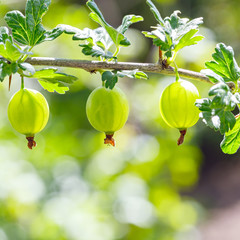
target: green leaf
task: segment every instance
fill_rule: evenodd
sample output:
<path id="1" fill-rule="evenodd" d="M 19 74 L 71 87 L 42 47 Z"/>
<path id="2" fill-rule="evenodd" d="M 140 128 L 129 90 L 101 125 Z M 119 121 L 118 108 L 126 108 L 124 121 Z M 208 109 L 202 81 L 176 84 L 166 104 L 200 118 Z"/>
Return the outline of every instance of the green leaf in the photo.
<path id="1" fill-rule="evenodd" d="M 11 62 L 16 62 L 24 53 L 17 45 L 13 43 L 8 39 L 4 42 L 6 43 L 0 43 L 0 55 Z"/>
<path id="2" fill-rule="evenodd" d="M 210 88 L 209 92 L 209 96 L 212 96 L 217 94 L 219 93 L 223 94 L 222 93 L 224 94 L 226 92 L 230 92 L 230 90 L 228 86 L 229 85 L 227 85 L 224 83 L 219 83 Z"/>
<path id="3" fill-rule="evenodd" d="M 163 26 L 164 26 L 164 22 L 158 10 L 154 4 L 153 4 L 151 0 L 148 0 L 146 1 L 150 8 L 150 9 L 154 15 L 155 19 Z"/>
<path id="4" fill-rule="evenodd" d="M 222 43 L 218 43 L 215 49 L 215 53 L 212 56 L 214 60 L 215 61 L 206 62 L 205 65 L 207 68 L 211 70 L 216 74 L 223 78 L 224 82 L 227 82 L 231 81 L 235 82 L 239 79 L 240 75 L 240 69 L 234 57 L 234 53 L 233 48 Z"/>
<path id="5" fill-rule="evenodd" d="M 88 28 L 84 28 L 83 30 L 78 29 L 71 26 L 62 24 L 57 26 L 52 33 L 49 33 L 48 37 L 51 41 L 51 39 L 57 37 L 63 33 L 70 34 L 74 34 L 72 40 L 79 40 L 84 41 L 84 44 L 80 44 L 79 46 L 83 47 L 82 52 L 86 55 L 90 55 L 94 57 L 100 57 L 106 59 L 116 59 L 113 53 L 109 50 L 114 43 L 118 49 L 121 44 L 121 46 L 126 45 L 130 45 L 127 39 L 123 35 L 131 24 L 138 22 L 143 20 L 142 16 L 128 15 L 123 18 L 122 25 L 119 26 L 117 30 L 110 26 L 104 19 L 102 14 L 93 0 L 91 0 L 86 3 L 93 12 L 89 15 L 102 26 L 98 28 L 93 30 Z"/>
<path id="6" fill-rule="evenodd" d="M 71 34 L 71 35 L 74 34 L 81 32 L 82 30 L 79 29 L 71 26 L 70 25 L 60 24 L 59 25 L 54 28 L 55 29 L 50 30 L 45 33 L 45 41 L 51 41 L 55 39 L 61 35 L 62 33 Z"/>
<path id="7" fill-rule="evenodd" d="M 38 81 L 43 88 L 49 92 L 54 92 L 54 91 L 60 94 L 65 94 L 65 92 L 69 90 L 69 87 L 68 87 L 62 83 L 55 81 L 50 82 L 48 81 L 42 80 L 38 80 Z"/>
<path id="8" fill-rule="evenodd" d="M 235 118 L 232 112 L 228 111 L 224 111 L 223 109 L 213 110 L 212 110 L 210 106 L 205 105 L 205 106 L 200 104 L 202 104 L 199 100 L 196 104 L 199 108 L 204 109 L 210 108 L 211 110 L 202 111 L 200 114 L 200 117 L 203 118 L 203 122 L 208 126 L 216 131 L 220 131 L 221 134 L 223 134 L 233 128 L 235 124 Z"/>
<path id="9" fill-rule="evenodd" d="M 2 61 L 0 61 L 0 81 L 2 82 L 5 78 L 6 76 L 10 76 L 12 74 L 16 73 L 18 71 L 18 67 L 17 63 L 9 63 Z"/>
<path id="10" fill-rule="evenodd" d="M 84 28 L 84 29 L 79 31 L 73 36 L 73 40 L 88 40 L 90 44 L 91 43 L 93 44 L 95 42 L 101 41 L 101 40 L 103 37 L 103 31 L 101 31 L 102 29 L 106 33 L 105 29 L 101 27 L 102 28 L 98 28 L 94 30 L 88 28 Z"/>
<path id="11" fill-rule="evenodd" d="M 126 70 L 118 71 L 117 76 L 123 78 L 121 77 L 126 77 L 139 79 L 143 78 L 141 79 L 148 79 L 148 78 L 147 74 L 141 71 L 138 71 L 137 69 L 135 70 L 129 70 L 131 71 Z"/>
<path id="12" fill-rule="evenodd" d="M 22 44 L 26 45 L 30 42 L 26 28 L 26 20 L 24 15 L 20 12 L 16 10 L 15 10 L 7 13 L 4 18 L 10 28 L 12 28 L 12 33 L 15 40 Z"/>
<path id="13" fill-rule="evenodd" d="M 121 46 L 129 46 L 130 44 L 130 43 L 124 35 L 115 29 L 110 25 L 106 22 L 101 12 L 94 1 L 95 0 L 88 0 L 87 5 L 92 12 L 89 15 L 93 20 L 101 25 L 107 32 L 116 46 L 116 47 Z"/>
<path id="14" fill-rule="evenodd" d="M 153 43 L 161 49 L 164 53 L 165 57 L 167 57 L 168 64 L 174 61 L 174 57 L 175 58 L 178 51 L 184 47 L 196 44 L 203 39 L 203 36 L 198 36 L 194 35 L 198 32 L 199 25 L 203 23 L 202 18 L 197 18 L 190 21 L 189 19 L 185 18 L 181 18 L 177 15 L 181 12 L 179 11 L 174 11 L 170 17 L 166 17 L 163 21 L 160 14 L 154 5 L 150 0 L 147 0 L 147 2 L 150 7 L 150 9 L 153 13 L 155 17 L 160 24 L 155 27 L 153 31 L 149 32 L 142 32 L 145 36 L 153 39 Z"/>
<path id="15" fill-rule="evenodd" d="M 67 25 L 61 24 L 56 27 L 55 33 L 52 33 L 52 37 L 56 37 L 63 33 L 74 35 L 72 39 L 75 40 L 80 40 L 85 41 L 84 44 L 80 44 L 79 46 L 83 48 L 82 52 L 86 55 L 90 55 L 94 57 L 101 57 L 107 59 L 116 59 L 116 57 L 114 57 L 112 52 L 108 51 L 109 48 L 114 44 L 112 40 L 109 35 L 103 27 L 99 27 L 99 28 L 93 30 L 88 28 L 84 28 L 83 30 Z M 49 35 L 49 38 L 51 38 L 51 35 Z"/>
<path id="16" fill-rule="evenodd" d="M 136 70 L 126 71 L 128 70 L 119 71 L 115 70 L 111 71 L 105 71 L 102 75 L 102 81 L 105 82 L 104 84 L 106 88 L 108 88 L 113 89 L 115 85 L 118 81 L 118 77 L 122 78 L 125 77 L 140 79 L 140 78 L 147 79 L 148 79 L 148 77 L 144 72 Z"/>
<path id="17" fill-rule="evenodd" d="M 220 125 L 220 133 L 223 134 L 227 131 L 226 130 L 228 131 L 232 129 L 233 129 L 234 125 L 235 125 L 236 121 L 235 117 L 233 113 L 229 111 L 225 111 L 221 110 L 222 111 L 219 111 L 218 115 L 221 122 Z"/>
<path id="18" fill-rule="evenodd" d="M 201 73 L 205 74 L 209 79 L 211 82 L 215 83 L 224 82 L 224 79 L 213 71 L 209 69 L 204 69 L 200 71 L 202 72 Z"/>
<path id="19" fill-rule="evenodd" d="M 106 31 L 103 27 L 98 28 L 93 30 L 88 28 L 84 28 L 83 30 L 72 28 L 65 25 L 62 29 L 66 28 L 64 32 L 68 31 L 66 32 L 69 34 L 74 34 L 73 39 L 74 40 L 80 40 L 85 41 L 84 44 L 80 44 L 79 46 L 83 47 L 83 48 L 82 52 L 86 55 L 90 55 L 94 57 L 101 57 L 105 59 L 116 59 L 116 57 L 114 57 L 112 52 L 108 51 L 109 48 L 114 44 L 112 40 Z"/>
<path id="20" fill-rule="evenodd" d="M 158 29 L 151 32 L 142 32 L 146 37 L 154 39 L 153 40 L 154 45 L 159 46 L 160 46 L 162 51 L 170 51 L 168 50 L 172 51 L 171 43 L 169 44 L 167 40 L 167 38 L 165 32 L 163 32 L 161 28 Z"/>
<path id="21" fill-rule="evenodd" d="M 0 27 L 0 44 L 1 42 L 5 43 L 6 40 L 9 39 L 9 31 L 7 27 Z"/>
<path id="22" fill-rule="evenodd" d="M 13 39 L 11 35 L 9 35 L 9 31 L 8 30 L 6 27 L 0 27 L 0 55 L 4 58 L 11 62 L 15 62 L 19 60 L 24 54 L 26 54 L 28 53 L 24 50 L 17 44 L 13 42 Z"/>
<path id="23" fill-rule="evenodd" d="M 19 11 L 12 11 L 8 12 L 5 16 L 5 20 L 10 28 L 12 29 L 12 33 L 15 40 L 22 44 L 32 46 L 32 47 L 44 41 L 46 37 L 45 35 L 46 31 L 42 25 L 42 23 L 41 25 L 43 15 L 46 13 L 50 4 L 50 0 L 28 0 L 26 6 L 25 12 L 25 16 Z"/>
<path id="24" fill-rule="evenodd" d="M 83 48 L 82 51 L 85 55 L 90 55 L 94 57 L 101 57 L 105 59 L 116 59 L 116 57 L 114 57 L 112 52 L 108 51 L 109 48 L 113 45 L 113 41 L 112 40 L 106 31 L 103 27 L 98 28 L 93 30 L 88 28 L 84 28 L 83 30 L 67 25 L 61 24 L 56 27 L 54 32 L 48 36 L 50 40 L 58 36 L 64 32 L 64 33 L 74 35 L 72 39 L 75 40 L 80 40 L 85 41 L 84 44 L 80 44 L 79 46 Z"/>
<path id="25" fill-rule="evenodd" d="M 188 18 L 181 18 L 177 15 L 182 12 L 179 11 L 174 11 L 172 15 L 170 17 L 166 17 L 164 20 L 165 24 L 165 30 L 164 28 L 165 33 L 170 35 L 171 40 L 168 39 L 168 42 L 172 42 L 172 47 L 174 52 L 178 51 L 176 49 L 179 43 L 180 45 L 188 46 L 194 44 L 196 39 L 195 38 L 193 42 L 192 40 L 193 36 L 198 32 L 197 28 L 198 30 L 199 25 L 203 23 L 203 22 L 202 18 L 197 18 L 190 21 L 189 20 Z M 197 36 L 197 39 L 200 40 L 202 39 L 202 36 Z"/>
<path id="26" fill-rule="evenodd" d="M 106 31 L 103 27 L 99 27 L 99 28 L 93 30 L 88 28 L 84 28 L 83 30 L 80 30 L 73 36 L 73 40 L 85 40 L 89 43 L 88 44 L 103 46 L 104 46 L 104 49 L 107 49 L 111 47 L 113 43 L 113 42 Z"/>
<path id="27" fill-rule="evenodd" d="M 37 78 L 42 87 L 46 90 L 50 92 L 54 92 L 55 91 L 61 94 L 63 94 L 70 89 L 66 85 L 66 84 L 70 84 L 77 80 L 78 79 L 74 76 L 63 73 L 59 73 L 56 68 L 45 68 L 35 72 L 31 77 L 36 78 Z"/>
<path id="28" fill-rule="evenodd" d="M 126 32 L 131 24 L 136 23 L 142 21 L 143 21 L 143 17 L 141 16 L 131 15 L 127 15 L 123 18 L 122 23 L 117 29 L 117 31 L 123 34 Z"/>
<path id="29" fill-rule="evenodd" d="M 194 36 L 198 31 L 198 29 L 191 29 L 191 30 L 181 37 L 178 43 L 176 44 L 174 52 L 175 50 L 176 52 L 183 48 L 187 46 L 194 45 L 196 44 L 204 38 L 203 36 Z"/>
<path id="30" fill-rule="evenodd" d="M 105 50 L 98 46 L 94 46 L 82 44 L 79 46 L 83 47 L 82 52 L 86 55 L 91 55 L 93 57 L 100 57 L 100 56 L 106 59 L 115 59 L 117 58 L 112 55 L 114 54 L 108 51 L 105 51 Z"/>
<path id="31" fill-rule="evenodd" d="M 20 63 L 18 66 L 24 71 L 28 73 L 27 77 L 28 76 L 30 76 L 34 75 L 35 71 L 35 69 L 31 64 L 27 63 L 23 62 L 25 63 Z M 27 74 L 25 73 L 24 73 L 25 75 Z"/>
<path id="32" fill-rule="evenodd" d="M 32 32 L 36 31 L 38 25 L 42 22 L 42 18 L 44 14 L 48 11 L 48 8 L 51 2 L 51 0 L 27 0 L 25 12 L 26 16 L 26 22 L 28 26 L 28 30 L 29 30 Z"/>
<path id="33" fill-rule="evenodd" d="M 60 81 L 65 83 L 69 83 L 70 84 L 77 80 L 78 79 L 74 76 L 63 73 L 57 72 L 57 68 L 46 68 L 39 70 L 34 73 L 31 77 L 39 79 L 50 80 L 48 81 L 55 80 Z"/>
<path id="34" fill-rule="evenodd" d="M 225 132 L 224 138 L 220 145 L 223 152 L 227 154 L 232 154 L 236 153 L 240 146 L 240 118 L 239 115 L 236 119 L 236 123 L 232 130 L 231 130 L 226 133 Z"/>
<path id="35" fill-rule="evenodd" d="M 203 122 L 210 127 L 215 129 L 217 131 L 219 130 L 221 134 L 230 131 L 234 126 L 236 121 L 234 116 L 232 112 L 236 106 L 236 104 L 240 104 L 240 97 L 238 93 L 232 94 L 228 86 L 224 83 L 218 83 L 211 88 L 209 92 L 209 96 L 214 96 L 213 99 L 206 98 L 197 100 L 196 105 L 201 112 L 199 117 L 203 118 Z"/>
<path id="36" fill-rule="evenodd" d="M 105 87 L 111 89 L 113 89 L 118 80 L 118 77 L 116 73 L 114 72 L 109 71 L 105 71 L 102 75 L 102 81 L 105 82 Z"/>

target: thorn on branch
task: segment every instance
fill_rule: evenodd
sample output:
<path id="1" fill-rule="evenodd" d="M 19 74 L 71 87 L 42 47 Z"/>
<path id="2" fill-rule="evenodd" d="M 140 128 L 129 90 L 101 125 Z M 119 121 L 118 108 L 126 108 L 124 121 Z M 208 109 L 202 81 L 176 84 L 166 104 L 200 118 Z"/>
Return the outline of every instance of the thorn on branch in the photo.
<path id="1" fill-rule="evenodd" d="M 161 64 L 162 60 L 162 52 L 160 46 L 159 47 L 159 61 Z"/>
<path id="2" fill-rule="evenodd" d="M 96 74 L 98 70 L 94 69 L 87 69 L 85 68 L 83 69 L 91 74 Z"/>
<path id="3" fill-rule="evenodd" d="M 163 60 L 162 61 L 162 68 L 163 70 L 168 68 L 169 66 L 169 64 L 168 64 L 166 59 L 165 59 Z"/>
<path id="4" fill-rule="evenodd" d="M 161 69 L 164 70 L 164 69 L 168 68 L 169 64 L 168 64 L 166 59 L 163 59 L 163 55 L 160 45 L 158 49 L 159 49 L 159 58 L 158 62 L 160 66 L 161 64 Z"/>
<path id="5" fill-rule="evenodd" d="M 9 77 L 9 92 L 10 90 L 12 78 L 12 73 Z"/>

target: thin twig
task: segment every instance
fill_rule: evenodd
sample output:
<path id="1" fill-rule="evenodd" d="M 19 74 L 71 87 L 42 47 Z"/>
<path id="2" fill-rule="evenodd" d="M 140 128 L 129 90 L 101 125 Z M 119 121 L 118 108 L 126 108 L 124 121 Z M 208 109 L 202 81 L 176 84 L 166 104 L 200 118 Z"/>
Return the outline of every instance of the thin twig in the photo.
<path id="1" fill-rule="evenodd" d="M 90 61 L 83 60 L 65 59 L 55 58 L 43 57 L 33 57 L 29 58 L 25 61 L 33 65 L 52 66 L 64 67 L 79 68 L 85 69 L 87 71 L 92 72 L 96 71 L 100 69 L 129 70 L 133 70 L 137 69 L 144 72 L 159 73 L 165 75 L 169 75 L 174 76 L 175 74 L 174 68 L 170 66 L 162 70 L 162 64 L 145 63 L 123 62 L 112 62 Z M 205 75 L 197 72 L 192 71 L 179 68 L 178 70 L 180 77 L 188 79 L 196 80 L 213 84 Z"/>

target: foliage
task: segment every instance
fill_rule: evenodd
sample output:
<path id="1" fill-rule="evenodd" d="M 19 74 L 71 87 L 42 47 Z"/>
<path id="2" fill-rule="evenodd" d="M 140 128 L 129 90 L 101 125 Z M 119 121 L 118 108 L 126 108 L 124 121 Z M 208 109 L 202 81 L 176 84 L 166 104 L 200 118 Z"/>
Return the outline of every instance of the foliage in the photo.
<path id="1" fill-rule="evenodd" d="M 151 0 L 147 0 L 147 4 L 149 5 L 150 9 L 154 15 L 155 19 L 158 21 L 158 25 L 154 28 L 155 30 L 148 32 L 142 32 L 145 36 L 153 39 L 153 44 L 159 47 L 164 54 L 167 59 L 167 64 L 171 64 L 174 61 L 178 51 L 187 46 L 196 44 L 203 39 L 203 36 L 194 36 L 198 31 L 199 25 L 203 23 L 202 17 L 194 19 L 190 21 L 186 18 L 181 18 L 177 15 L 181 13 L 178 11 L 174 11 L 172 15 L 163 19 L 162 18 L 159 12 Z"/>
<path id="2" fill-rule="evenodd" d="M 5 17 L 5 20 L 12 31 L 13 37 L 17 42 L 25 46 L 21 47 L 14 42 L 7 29 L 8 28 L 1 28 L 0 33 L 0 53 L 5 60 L 0 60 L 0 81 L 3 81 L 6 76 L 10 76 L 17 72 L 22 76 L 33 77 L 32 75 L 24 75 L 21 70 L 23 65 L 22 64 L 31 52 L 33 47 L 45 41 L 51 41 L 60 36 L 63 32 L 69 34 L 74 34 L 73 40 L 81 40 L 85 42 L 81 45 L 83 54 L 100 58 L 100 60 L 111 60 L 116 61 L 121 46 L 125 47 L 130 45 L 130 43 L 124 35 L 131 24 L 136 23 L 143 20 L 142 16 L 128 15 L 123 18 L 122 23 L 117 29 L 114 28 L 106 22 L 101 12 L 96 4 L 93 0 L 88 0 L 87 5 L 91 12 L 89 15 L 93 20 L 101 25 L 101 27 L 94 30 L 87 28 L 81 30 L 68 25 L 61 24 L 49 31 L 45 30 L 42 24 L 42 18 L 46 13 L 50 4 L 50 0 L 28 0 L 26 5 L 25 16 L 19 11 L 14 10 L 7 13 Z M 43 88 L 51 92 L 55 91 L 62 94 L 69 90 L 65 83 L 69 83 L 68 79 L 72 77 L 62 73 L 61 79 L 66 78 L 62 81 L 55 77 L 54 80 L 39 79 L 39 82 Z M 113 77 L 109 78 L 107 82 L 112 84 L 107 84 L 106 87 L 113 88 L 117 81 L 118 76 L 124 77 L 126 74 L 120 72 Z M 140 72 L 136 74 L 131 74 L 131 76 L 142 76 L 146 79 L 146 74 Z M 113 54 L 110 49 L 114 44 L 115 48 L 115 52 Z M 33 66 L 27 65 L 29 69 L 23 69 L 24 70 L 30 69 L 33 73 Z M 105 74 L 105 77 L 111 75 Z"/>
<path id="3" fill-rule="evenodd" d="M 5 20 L 10 28 L 12 29 L 13 36 L 15 40 L 24 45 L 27 45 L 32 47 L 44 41 L 46 37 L 46 31 L 41 24 L 43 15 L 46 13 L 50 4 L 50 0 L 40 0 L 36 1 L 32 0 L 28 0 L 26 6 L 25 12 L 25 16 L 19 11 L 16 10 L 8 12 L 5 16 Z"/>
<path id="4" fill-rule="evenodd" d="M 221 148 L 224 153 L 232 154 L 236 153 L 240 146 L 240 119 L 238 115 L 236 118 L 236 123 L 232 129 L 226 133 L 222 142 L 221 143 Z"/>
<path id="5" fill-rule="evenodd" d="M 240 76 L 240 69 L 234 57 L 234 52 L 232 48 L 222 43 L 218 43 L 215 49 L 215 52 L 212 56 L 215 61 L 206 62 L 207 69 L 201 71 L 206 74 L 209 78 L 215 84 L 209 91 L 209 96 L 214 98 L 206 98 L 197 100 L 196 104 L 202 112 L 200 116 L 202 117 L 204 122 L 210 127 L 217 131 L 220 131 L 221 134 L 225 134 L 225 136 L 221 147 L 224 152 L 229 154 L 233 153 L 232 148 L 236 150 L 236 146 L 237 146 L 235 141 L 228 141 L 230 135 L 232 137 L 232 132 L 236 132 L 240 126 L 235 126 L 236 122 L 235 116 L 232 112 L 240 103 L 240 96 L 238 90 L 238 80 Z M 226 83 L 233 82 L 235 86 L 235 89 L 231 90 Z M 228 147 L 225 147 L 227 143 Z"/>
<path id="6" fill-rule="evenodd" d="M 71 94 L 60 95 L 56 94 L 48 94 L 52 114 L 47 131 L 38 136 L 39 146 L 32 154 L 25 150 L 25 142 L 20 141 L 19 136 L 13 133 L 4 114 L 1 115 L 0 148 L 0 202 L 1 206 L 0 223 L 0 238 L 11 240 L 65 240 L 92 239 L 90 240 L 135 239 L 143 240 L 148 239 L 170 240 L 190 237 L 200 216 L 203 215 L 200 205 L 194 200 L 187 196 L 191 188 L 197 183 L 202 156 L 200 150 L 189 141 L 180 148 L 176 147 L 174 131 L 159 128 L 159 119 L 155 104 L 159 99 L 159 91 L 166 81 L 159 81 L 158 76 L 152 76 L 148 83 L 142 81 L 130 82 L 126 88 L 128 95 L 131 99 L 131 118 L 125 129 L 116 138 L 120 140 L 117 149 L 102 148 L 102 135 L 91 130 L 83 111 L 89 91 L 83 84 L 87 85 L 93 77 L 84 72 L 77 72 L 79 86 L 73 86 Z M 33 66 L 24 62 L 32 53 L 32 47 L 15 41 L 6 28 L 2 27 L 0 31 L 0 55 L 6 54 L 0 63 L 0 80 L 17 72 L 28 78 L 37 78 L 40 83 L 50 91 L 64 92 L 75 79 L 72 75 L 61 74 L 54 68 L 36 70 Z M 84 54 L 100 58 L 104 61 L 117 61 L 118 52 L 114 57 L 114 43 L 104 27 L 93 29 L 87 28 L 82 30 L 65 25 L 59 25 L 50 31 L 44 30 L 40 20 L 37 27 L 42 35 L 43 42 L 55 39 L 65 31 L 72 32 L 74 41 L 79 41 Z M 54 11 L 44 23 L 60 22 L 62 14 L 73 22 L 74 18 L 82 24 L 89 24 L 84 14 L 75 13 L 76 5 L 70 8 L 58 1 L 54 6 Z M 107 87 L 114 87 L 113 81 L 117 81 L 115 76 L 141 77 L 146 78 L 145 73 L 136 70 L 132 71 L 107 71 L 102 73 L 102 79 Z M 233 153 L 238 147 L 238 118 L 235 126 L 226 134 L 222 148 L 224 152 Z M 55 49 L 61 48 L 65 55 L 73 58 L 79 55 L 65 39 L 56 39 Z M 223 96 L 225 100 L 232 94 L 230 108 L 237 97 L 235 92 L 230 93 L 224 83 L 218 90 L 212 92 L 212 97 Z M 7 106 L 8 97 L 4 89 L 0 87 L 2 110 Z M 45 55 L 49 54 L 50 47 L 44 45 L 38 51 Z M 129 19 L 141 19 L 137 17 L 125 17 L 126 26 L 130 23 Z M 126 27 L 118 30 L 124 35 Z M 211 72 L 217 79 L 223 77 Z M 210 108 L 220 103 L 216 103 L 211 102 Z M 26 22 L 27 13 L 21 18 Z M 35 36 L 31 31 L 28 36 Z M 32 5 L 40 1 L 32 1 Z M 137 40 L 135 50 L 138 51 Z M 31 41 L 35 44 L 37 39 Z M 179 193 L 184 192 L 184 197 Z M 30 23 L 25 26 L 31 27 Z M 113 44 L 108 47 L 107 43 Z M 136 127 L 132 128 L 133 123 Z"/>
<path id="7" fill-rule="evenodd" d="M 107 71 L 103 72 L 102 77 L 102 81 L 106 88 L 108 88 L 113 89 L 115 85 L 118 81 L 118 77 L 122 78 L 125 77 L 140 79 L 143 78 L 143 79 L 147 79 L 148 77 L 145 73 L 137 70 L 128 71 L 126 70 L 118 71 L 114 70 L 112 71 Z"/>
<path id="8" fill-rule="evenodd" d="M 34 74 L 29 77 L 33 78 L 37 78 L 39 82 L 43 88 L 50 92 L 54 92 L 55 91 L 61 94 L 63 94 L 70 89 L 66 86 L 66 84 L 70 84 L 74 82 L 77 78 L 71 75 L 70 75 L 63 73 L 59 73 L 56 68 L 45 68 L 35 72 Z"/>
<path id="9" fill-rule="evenodd" d="M 9 84 L 11 84 L 10 76 L 16 73 L 26 77 L 36 77 L 35 70 L 33 66 L 29 64 L 24 62 L 29 55 L 32 54 L 31 51 L 34 46 L 49 40 L 53 40 L 59 35 L 55 35 L 56 29 L 49 31 L 45 30 L 41 23 L 43 15 L 46 13 L 50 4 L 50 0 L 39 0 L 35 1 L 31 0 L 28 0 L 26 6 L 25 13 L 25 17 L 21 12 L 16 10 L 8 12 L 5 16 L 5 20 L 12 32 L 12 37 L 6 27 L 0 27 L 0 53 L 3 58 L 4 59 L 0 59 L 0 81 L 4 80 L 6 76 L 9 76 Z M 65 84 L 66 82 L 69 83 L 69 79 L 74 77 L 66 74 L 60 73 L 57 75 L 61 75 L 61 78 L 53 77 L 49 77 L 52 78 L 51 82 L 45 78 L 40 80 L 39 81 L 44 88 L 45 89 L 51 92 L 55 91 L 59 93 L 65 93 L 69 88 Z M 22 44 L 23 46 L 18 45 L 18 43 Z"/>
<path id="10" fill-rule="evenodd" d="M 58 35 L 64 33 L 73 35 L 72 39 L 76 41 L 85 41 L 78 46 L 82 47 L 82 54 L 89 56 L 96 57 L 100 60 L 105 61 L 117 61 L 117 56 L 119 53 L 121 47 L 126 47 L 130 45 L 129 41 L 124 35 L 125 33 L 132 24 L 144 20 L 141 16 L 132 15 L 128 15 L 124 16 L 123 20 L 121 25 L 116 29 L 106 22 L 100 10 L 96 4 L 93 0 L 88 0 L 87 5 L 91 12 L 89 15 L 91 19 L 98 23 L 101 27 L 93 30 L 88 28 L 85 28 L 82 30 L 76 28 L 68 25 L 61 24 L 57 26 L 58 30 Z M 137 70 L 127 73 L 127 71 L 118 71 L 116 70 L 111 72 L 109 71 L 101 71 L 103 83 L 106 81 L 105 87 L 112 89 L 118 81 L 118 77 L 124 77 L 147 78 L 147 74 Z M 113 48 L 115 50 L 113 53 Z"/>

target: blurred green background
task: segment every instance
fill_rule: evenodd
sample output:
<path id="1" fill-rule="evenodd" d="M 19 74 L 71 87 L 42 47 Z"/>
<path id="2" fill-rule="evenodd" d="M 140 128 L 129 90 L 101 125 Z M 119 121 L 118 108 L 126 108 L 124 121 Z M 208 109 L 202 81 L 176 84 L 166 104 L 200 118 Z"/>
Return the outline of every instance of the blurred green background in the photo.
<path id="1" fill-rule="evenodd" d="M 184 144 L 178 148 L 176 141 L 179 134 L 177 130 L 168 128 L 160 117 L 158 103 L 161 92 L 175 78 L 149 73 L 149 80 L 122 79 L 118 84 L 127 94 L 130 105 L 130 116 L 126 126 L 115 134 L 116 148 L 104 146 L 103 142 L 104 134 L 95 131 L 88 122 L 85 111 L 86 100 L 93 89 L 101 84 L 100 74 L 92 74 L 80 69 L 60 69 L 70 74 L 77 76 L 79 80 L 70 87 L 70 91 L 64 95 L 52 94 L 42 90 L 36 80 L 26 80 L 26 87 L 41 90 L 49 102 L 51 115 L 46 129 L 36 136 L 38 146 L 31 152 L 27 147 L 25 138 L 12 129 L 7 117 L 7 107 L 9 99 L 20 87 L 20 79 L 14 75 L 11 91 L 8 92 L 7 81 L 0 85 L 1 100 L 0 107 L 0 240 L 151 240 L 190 240 L 223 239 L 234 240 L 239 238 L 224 238 L 225 231 L 221 234 L 221 238 L 213 238 L 206 226 L 211 216 L 215 216 L 213 210 L 231 207 L 239 201 L 238 186 L 240 179 L 236 170 L 239 165 L 237 155 L 231 156 L 224 155 L 219 148 L 221 136 L 205 126 L 201 121 L 194 127 L 188 130 Z M 203 16 L 205 22 L 200 31 L 206 38 L 196 46 L 187 48 L 180 53 L 177 60 L 178 67 L 199 71 L 204 68 L 204 62 L 211 59 L 211 55 L 217 42 L 222 42 L 233 47 L 238 61 L 240 54 L 239 15 L 240 5 L 238 0 L 154 0 L 163 17 L 170 15 L 174 10 L 179 9 L 184 17 L 193 18 Z M 125 14 L 141 14 L 145 20 L 135 25 L 126 33 L 132 44 L 128 49 L 121 49 L 119 61 L 157 62 L 157 49 L 140 33 L 157 24 L 144 0 L 95 0 L 108 22 L 117 28 Z M 89 12 L 85 5 L 86 1 L 76 0 L 53 0 L 49 10 L 43 21 L 44 26 L 50 29 L 61 23 L 71 25 L 82 29 L 86 27 L 94 28 L 98 27 L 88 16 Z M 78 42 L 72 42 L 70 35 L 63 35 L 54 41 L 44 43 L 34 49 L 35 56 L 43 56 L 79 59 L 87 59 L 81 52 Z M 6 25 L 3 18 L 7 11 L 18 9 L 24 12 L 25 0 L 0 0 L 0 25 Z M 192 82 L 198 87 L 202 97 L 206 97 L 210 85 L 198 82 Z"/>

